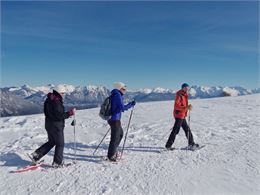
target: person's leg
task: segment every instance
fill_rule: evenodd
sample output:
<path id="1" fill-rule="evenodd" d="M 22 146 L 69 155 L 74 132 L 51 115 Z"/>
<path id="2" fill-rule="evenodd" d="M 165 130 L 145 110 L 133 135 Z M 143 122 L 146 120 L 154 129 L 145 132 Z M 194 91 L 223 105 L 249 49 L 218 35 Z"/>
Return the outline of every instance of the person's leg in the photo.
<path id="1" fill-rule="evenodd" d="M 182 119 L 175 119 L 175 123 L 174 125 L 171 133 L 165 146 L 166 148 L 170 148 L 174 142 L 176 136 L 179 132 L 180 128 L 182 124 Z"/>
<path id="2" fill-rule="evenodd" d="M 54 146 L 55 145 L 54 140 L 52 136 L 49 132 L 50 131 L 47 131 L 48 137 L 48 142 L 47 142 L 41 146 L 33 153 L 33 157 L 35 161 L 38 161 L 39 160 L 51 150 Z"/>
<path id="3" fill-rule="evenodd" d="M 182 125 L 182 127 L 188 140 L 188 145 L 193 145 L 194 143 L 194 141 L 192 133 L 189 126 L 188 125 L 186 119 L 184 119 Z"/>
<path id="4" fill-rule="evenodd" d="M 63 158 L 64 142 L 64 133 L 63 128 L 62 130 L 56 131 L 55 134 L 55 143 L 56 147 L 55 148 L 54 159 L 54 163 L 58 164 L 59 165 L 63 163 Z"/>
<path id="5" fill-rule="evenodd" d="M 120 122 L 118 126 L 117 125 L 118 129 L 118 132 L 116 144 L 116 151 L 115 154 L 116 152 L 116 157 L 117 157 L 121 154 L 118 152 L 118 148 L 120 144 L 124 134 L 121 124 L 120 120 L 119 122 Z"/>
<path id="6" fill-rule="evenodd" d="M 118 130 L 118 135 L 119 133 L 117 142 L 116 146 L 118 147 L 119 146 L 124 134 L 121 124 L 120 120 L 117 126 Z"/>
<path id="7" fill-rule="evenodd" d="M 111 128 L 111 137 L 109 146 L 108 151 L 108 157 L 109 159 L 115 155 L 117 148 L 120 137 L 120 128 L 118 128 L 118 121 L 111 121 L 109 124 Z"/>

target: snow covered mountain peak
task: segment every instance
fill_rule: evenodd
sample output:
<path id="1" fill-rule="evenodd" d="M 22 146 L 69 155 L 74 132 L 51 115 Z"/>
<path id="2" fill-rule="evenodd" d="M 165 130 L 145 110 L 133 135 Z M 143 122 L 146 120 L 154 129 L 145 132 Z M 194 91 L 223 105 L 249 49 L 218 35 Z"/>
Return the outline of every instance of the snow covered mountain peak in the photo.
<path id="1" fill-rule="evenodd" d="M 151 91 L 154 93 L 168 93 L 172 91 L 170 89 L 160 88 L 162 87 L 159 87 L 155 88 Z"/>
<path id="2" fill-rule="evenodd" d="M 95 107 L 100 105 L 106 97 L 110 96 L 110 90 L 103 86 L 88 85 L 86 86 L 77 86 L 62 84 L 67 90 L 67 93 L 65 97 L 64 102 L 66 107 L 75 107 L 80 109 L 89 108 Z M 235 96 L 246 95 L 256 93 L 260 93 L 260 89 L 249 90 L 242 87 L 224 87 L 192 86 L 190 92 L 190 98 L 194 99 L 197 98 L 208 98 L 230 96 Z M 36 87 L 32 87 L 28 85 L 24 85 L 20 87 L 10 87 L 2 88 L 3 91 L 7 91 L 10 97 L 13 95 L 26 100 L 40 106 L 42 106 L 47 94 L 53 90 L 56 85 L 50 84 L 44 86 Z M 176 91 L 166 88 L 158 87 L 153 89 L 147 88 L 136 90 L 131 90 L 130 88 L 125 96 L 125 100 L 128 101 L 134 99 L 139 102 L 159 101 L 174 100 Z M 9 110 L 9 107 L 13 109 L 11 99 L 9 103 L 7 98 L 5 98 L 5 106 L 7 107 L 2 110 Z M 3 97 L 7 93 L 2 93 Z M 19 116 L 19 112 L 12 112 L 18 114 Z M 3 112 L 8 113 L 13 114 L 10 112 Z M 27 103 L 22 105 L 28 105 Z"/>

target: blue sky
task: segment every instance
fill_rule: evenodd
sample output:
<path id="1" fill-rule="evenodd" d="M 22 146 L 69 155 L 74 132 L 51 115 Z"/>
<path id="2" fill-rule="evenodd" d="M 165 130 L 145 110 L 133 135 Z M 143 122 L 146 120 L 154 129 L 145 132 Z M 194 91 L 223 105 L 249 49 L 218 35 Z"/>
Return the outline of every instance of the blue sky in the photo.
<path id="1" fill-rule="evenodd" d="M 1 22 L 2 86 L 7 86 L 28 84 L 34 86 L 63 83 L 77 85 L 102 85 L 110 87 L 114 81 L 123 81 L 131 88 L 156 87 L 178 88 L 181 83 L 187 82 L 192 85 L 223 86 L 243 86 L 249 88 L 259 87 L 259 22 L 258 18 L 259 10 L 259 2 L 118 2 L 32 2 L 1 2 Z"/>

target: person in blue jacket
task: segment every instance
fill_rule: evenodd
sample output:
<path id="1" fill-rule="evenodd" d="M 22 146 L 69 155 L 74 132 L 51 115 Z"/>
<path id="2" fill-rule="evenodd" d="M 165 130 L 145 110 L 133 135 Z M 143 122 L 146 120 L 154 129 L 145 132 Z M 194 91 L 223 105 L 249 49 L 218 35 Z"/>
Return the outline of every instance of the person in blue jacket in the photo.
<path id="1" fill-rule="evenodd" d="M 120 82 L 115 82 L 114 84 L 114 88 L 111 92 L 111 108 L 112 116 L 110 120 L 108 120 L 108 124 L 110 125 L 111 129 L 111 138 L 108 150 L 108 159 L 111 161 L 116 161 L 118 156 L 118 154 L 117 149 L 123 137 L 123 130 L 121 124 L 121 113 L 135 106 L 136 102 L 134 101 L 131 102 L 125 105 L 124 104 L 123 100 L 123 96 L 126 92 L 126 86 L 124 83 Z"/>

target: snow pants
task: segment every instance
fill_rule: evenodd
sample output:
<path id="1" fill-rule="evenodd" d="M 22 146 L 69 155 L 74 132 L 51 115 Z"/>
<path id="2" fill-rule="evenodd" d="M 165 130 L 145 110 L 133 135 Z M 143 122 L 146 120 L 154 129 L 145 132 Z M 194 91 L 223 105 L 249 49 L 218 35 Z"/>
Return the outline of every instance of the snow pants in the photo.
<path id="1" fill-rule="evenodd" d="M 55 162 L 57 164 L 61 164 L 63 161 L 64 140 L 64 123 L 60 122 L 56 122 L 50 123 L 52 122 L 47 122 L 46 121 L 45 126 L 48 136 L 48 141 L 35 151 L 38 155 L 38 157 L 39 159 L 43 157 L 45 155 L 55 146 L 54 160 L 52 161 Z"/>
<path id="2" fill-rule="evenodd" d="M 188 125 L 186 119 L 182 119 L 176 118 L 175 121 L 175 123 L 172 129 L 172 131 L 165 146 L 167 148 L 171 147 L 174 142 L 176 136 L 179 132 L 180 128 L 182 127 L 188 140 L 188 144 L 190 145 L 194 144 L 193 136 L 189 126 Z"/>
<path id="3" fill-rule="evenodd" d="M 111 128 L 111 138 L 108 150 L 108 158 L 110 158 L 116 154 L 117 150 L 118 147 L 123 137 L 123 130 L 121 125 L 121 121 L 119 120 L 115 120 L 117 121 L 110 121 L 108 122 Z"/>

